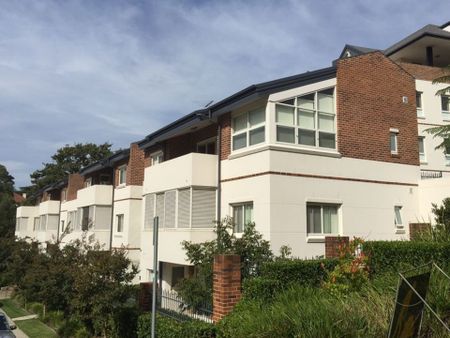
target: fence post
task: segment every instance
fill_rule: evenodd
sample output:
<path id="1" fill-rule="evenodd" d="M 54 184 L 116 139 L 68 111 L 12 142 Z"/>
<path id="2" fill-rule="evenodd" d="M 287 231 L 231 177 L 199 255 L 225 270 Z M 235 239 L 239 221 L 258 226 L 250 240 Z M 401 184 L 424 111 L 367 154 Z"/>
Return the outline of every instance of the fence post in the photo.
<path id="1" fill-rule="evenodd" d="M 326 236 L 325 239 L 325 258 L 338 258 L 339 256 L 339 249 L 341 245 L 347 245 L 349 242 L 349 237 L 347 236 Z"/>
<path id="2" fill-rule="evenodd" d="M 241 299 L 241 275 L 240 256 L 236 255 L 217 255 L 214 257 L 213 274 L 213 321 L 217 322 L 229 313 L 231 312 L 234 306 Z"/>

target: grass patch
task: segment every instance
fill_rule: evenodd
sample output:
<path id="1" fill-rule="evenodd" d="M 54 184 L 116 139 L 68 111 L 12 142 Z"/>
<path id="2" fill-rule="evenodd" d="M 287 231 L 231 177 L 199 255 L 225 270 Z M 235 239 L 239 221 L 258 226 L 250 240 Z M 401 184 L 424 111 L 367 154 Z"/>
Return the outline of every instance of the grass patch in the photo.
<path id="1" fill-rule="evenodd" d="M 16 324 L 23 332 L 31 338 L 53 338 L 58 337 L 54 331 L 37 319 L 28 319 L 30 320 L 17 321 Z"/>
<path id="2" fill-rule="evenodd" d="M 24 309 L 19 306 L 14 300 L 10 299 L 2 299 L 4 300 L 0 300 L 0 303 L 3 304 L 2 309 L 10 318 L 15 318 L 25 316 L 30 314 Z"/>

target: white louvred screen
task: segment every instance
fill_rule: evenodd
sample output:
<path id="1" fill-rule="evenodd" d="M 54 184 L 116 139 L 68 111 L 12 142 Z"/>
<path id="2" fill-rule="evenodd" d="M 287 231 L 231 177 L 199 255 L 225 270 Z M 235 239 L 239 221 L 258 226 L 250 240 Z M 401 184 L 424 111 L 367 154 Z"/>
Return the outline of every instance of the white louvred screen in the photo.
<path id="1" fill-rule="evenodd" d="M 149 194 L 145 196 L 145 206 L 144 225 L 144 229 L 152 229 L 153 224 L 154 210 L 154 205 L 155 195 L 153 194 Z"/>
<path id="2" fill-rule="evenodd" d="M 191 190 L 190 188 L 188 189 L 183 189 L 178 191 L 178 227 L 181 228 L 188 228 L 190 225 L 190 214 L 191 194 Z"/>
<path id="3" fill-rule="evenodd" d="M 165 222 L 163 227 L 169 228 L 173 228 L 175 227 L 175 223 L 176 217 L 175 219 L 176 201 L 176 192 L 177 191 L 173 190 L 171 191 L 167 191 L 165 194 L 164 218 Z"/>
<path id="4" fill-rule="evenodd" d="M 158 216 L 159 218 L 159 226 L 160 228 L 164 227 L 164 206 L 165 194 L 163 193 L 156 195 L 156 209 L 155 216 Z"/>
<path id="5" fill-rule="evenodd" d="M 192 228 L 208 228 L 214 226 L 215 217 L 216 195 L 216 190 L 209 190 L 193 189 L 192 194 Z"/>

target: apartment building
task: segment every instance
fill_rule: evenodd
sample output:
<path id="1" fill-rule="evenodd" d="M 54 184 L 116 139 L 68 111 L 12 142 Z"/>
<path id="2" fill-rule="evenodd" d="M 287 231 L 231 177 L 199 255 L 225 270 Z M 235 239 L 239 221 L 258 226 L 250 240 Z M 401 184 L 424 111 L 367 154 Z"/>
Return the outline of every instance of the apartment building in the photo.
<path id="1" fill-rule="evenodd" d="M 447 124 L 450 119 L 450 95 L 435 96 L 436 91 L 447 86 L 432 83 L 433 79 L 443 74 L 440 67 L 450 64 L 450 23 L 440 26 L 428 25 L 383 51 L 348 44 L 330 67 L 250 86 L 206 108 L 195 111 L 154 132 L 130 147 L 129 154 L 123 153 L 84 169 L 80 174 L 93 186 L 107 175 L 114 184 L 86 191 L 86 198 L 102 195 L 95 189 L 104 189 L 104 204 L 95 201 L 82 205 L 112 206 L 112 230 L 110 237 L 112 247 L 128 247 L 135 261 L 140 261 L 140 281 L 149 281 L 152 270 L 152 226 L 155 215 L 159 220 L 159 263 L 161 283 L 166 288 L 171 288 L 182 278 L 190 275 L 190 268 L 180 244 L 184 240 L 198 242 L 213 239 L 214 222 L 227 216 L 233 217 L 237 235 L 243 232 L 248 222 L 255 222 L 257 230 L 269 241 L 275 253 L 282 245 L 290 245 L 294 256 L 311 257 L 324 255 L 326 236 L 357 236 L 369 239 L 403 240 L 409 238 L 409 224 L 431 220 L 431 203 L 438 203 L 450 193 L 450 153 L 434 147 L 441 141 L 426 132 L 427 128 Z M 18 208 L 18 216 L 25 218 L 32 210 Z"/>

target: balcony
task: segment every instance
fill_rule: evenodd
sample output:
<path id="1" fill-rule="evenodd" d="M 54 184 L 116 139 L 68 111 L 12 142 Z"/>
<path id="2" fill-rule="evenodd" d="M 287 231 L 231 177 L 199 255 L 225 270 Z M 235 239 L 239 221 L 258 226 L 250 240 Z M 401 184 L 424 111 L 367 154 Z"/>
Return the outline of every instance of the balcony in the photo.
<path id="1" fill-rule="evenodd" d="M 60 203 L 59 201 L 49 200 L 50 201 L 41 202 L 39 205 L 39 213 L 40 215 L 53 214 L 59 214 L 60 210 Z"/>
<path id="2" fill-rule="evenodd" d="M 145 169 L 145 174 L 143 194 L 146 194 L 193 186 L 204 187 L 217 187 L 217 155 L 213 155 L 196 153 L 189 153 L 189 154 L 149 167 Z"/>
<path id="3" fill-rule="evenodd" d="M 140 186 L 127 185 L 127 186 L 120 187 L 116 187 L 114 194 L 114 201 L 119 201 L 129 199 L 141 199 L 142 197 L 142 187 Z"/>
<path id="4" fill-rule="evenodd" d="M 112 189 L 113 189 L 112 185 L 94 185 L 89 187 L 84 188 L 78 191 L 77 196 L 77 202 L 78 206 L 101 205 L 112 205 Z"/>

